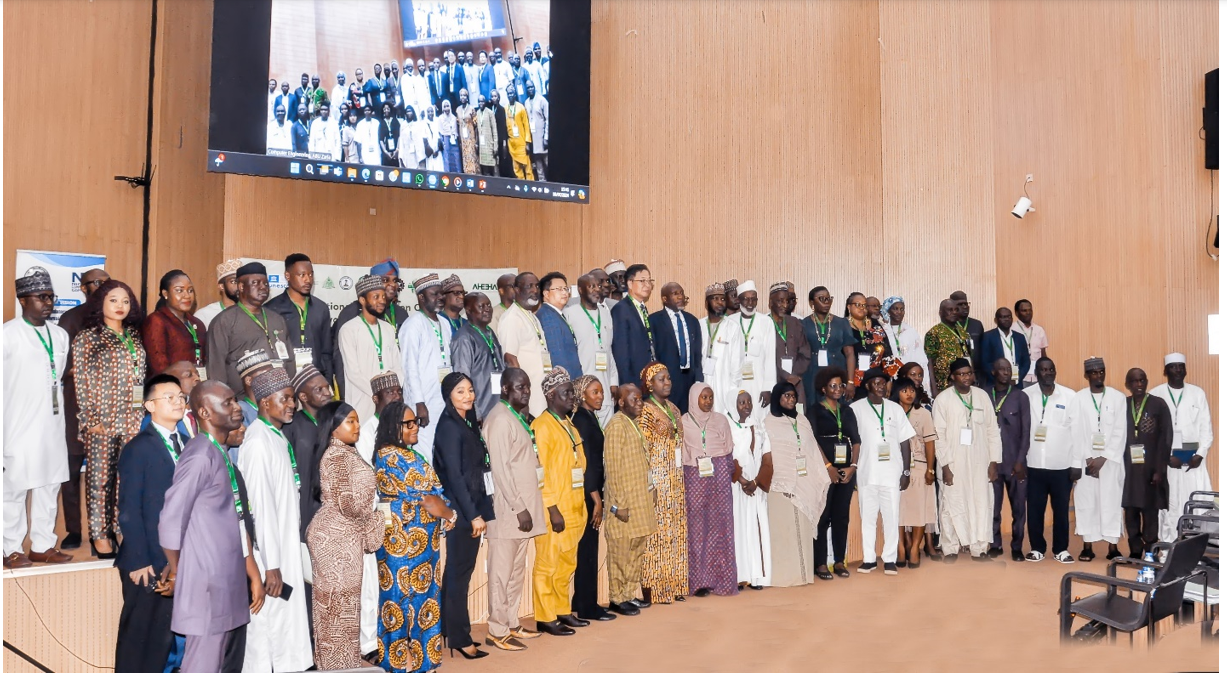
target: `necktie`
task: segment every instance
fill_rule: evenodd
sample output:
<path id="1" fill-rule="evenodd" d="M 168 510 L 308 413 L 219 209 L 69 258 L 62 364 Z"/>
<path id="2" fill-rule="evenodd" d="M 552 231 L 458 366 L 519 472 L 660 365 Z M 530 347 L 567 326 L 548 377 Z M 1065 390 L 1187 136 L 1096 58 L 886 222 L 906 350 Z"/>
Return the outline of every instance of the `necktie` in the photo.
<path id="1" fill-rule="evenodd" d="M 678 335 L 682 369 L 686 369 L 690 367 L 690 357 L 688 349 L 687 331 L 685 327 L 683 319 L 680 315 L 680 312 L 674 312 Z"/>
<path id="2" fill-rule="evenodd" d="M 179 455 L 182 453 L 182 446 L 180 442 L 180 435 L 176 432 L 172 432 L 170 436 L 170 440 L 173 448 L 177 457 Z"/>

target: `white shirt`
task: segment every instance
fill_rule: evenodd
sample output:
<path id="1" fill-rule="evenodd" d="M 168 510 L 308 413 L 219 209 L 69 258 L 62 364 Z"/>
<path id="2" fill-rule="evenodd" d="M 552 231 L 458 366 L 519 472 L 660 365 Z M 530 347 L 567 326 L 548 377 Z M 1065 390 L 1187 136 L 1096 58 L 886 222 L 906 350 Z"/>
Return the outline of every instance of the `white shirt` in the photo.
<path id="1" fill-rule="evenodd" d="M 277 150 L 290 151 L 293 149 L 292 138 L 292 126 L 288 119 L 279 124 L 275 119 L 268 121 L 266 139 L 266 147 L 267 151 Z"/>
<path id="2" fill-rule="evenodd" d="M 612 333 L 612 317 L 608 308 L 604 303 L 599 303 L 595 311 L 586 311 L 576 299 L 574 304 L 568 304 L 563 311 L 564 318 L 570 323 L 575 335 L 582 371 L 599 379 L 605 389 L 605 401 L 597 415 L 603 428 L 608 422 L 616 409 L 611 387 L 618 385 L 617 368 L 611 351 Z M 604 354 L 605 370 L 601 371 L 596 369 L 598 353 Z"/>
<path id="3" fill-rule="evenodd" d="M 1011 330 L 1019 332 L 1026 338 L 1031 361 L 1030 371 L 1024 379 L 1028 382 L 1036 382 L 1035 363 L 1042 357 L 1042 351 L 1048 348 L 1049 344 L 1045 331 L 1039 324 L 1034 324 L 1027 329 L 1021 322 L 1016 320 Z"/>
<path id="4" fill-rule="evenodd" d="M 866 397 L 849 405 L 856 417 L 858 429 L 861 438 L 860 457 L 857 464 L 857 476 L 859 484 L 897 488 L 904 469 L 904 457 L 899 445 L 917 435 L 903 408 L 891 400 L 884 400 L 881 405 L 872 405 Z M 879 445 L 885 445 L 888 450 L 888 460 L 879 460 Z M 882 417 L 880 422 L 879 411 Z"/>
<path id="5" fill-rule="evenodd" d="M 314 119 L 311 123 L 309 138 L 309 151 L 313 153 L 328 153 L 333 161 L 340 161 L 341 156 L 340 141 L 340 132 L 334 119 L 325 119 L 321 117 Z"/>
<path id="6" fill-rule="evenodd" d="M 220 301 L 216 301 L 198 309 L 194 314 L 207 328 L 211 322 L 223 309 Z"/>
<path id="7" fill-rule="evenodd" d="M 336 352 L 341 356 L 345 373 L 345 399 L 357 412 L 360 422 L 374 415 L 375 407 L 370 382 L 374 376 L 387 371 L 395 371 L 400 378 L 404 377 L 401 352 L 398 346 L 396 329 L 383 319 L 378 319 L 372 326 L 360 315 L 347 322 L 338 330 Z"/>
<path id="8" fill-rule="evenodd" d="M 360 120 L 356 127 L 356 133 L 355 137 L 358 143 L 361 163 L 368 165 L 380 165 L 382 161 L 381 151 L 379 143 L 379 119 L 372 118 Z"/>
<path id="9" fill-rule="evenodd" d="M 3 324 L 3 481 L 5 493 L 23 491 L 64 482 L 69 479 L 67 444 L 65 437 L 65 406 L 63 394 L 63 379 L 69 356 L 70 343 L 67 331 L 50 321 L 37 329 L 19 316 Z M 52 344 L 53 350 L 55 385 L 52 384 L 52 364 L 43 341 Z M 53 402 L 58 402 L 58 414 L 53 409 Z"/>
<path id="10" fill-rule="evenodd" d="M 690 364 L 692 352 L 691 348 L 692 344 L 688 335 L 688 330 L 686 326 L 685 319 L 680 310 L 672 310 L 666 307 L 664 310 L 668 317 L 675 337 L 675 341 L 680 355 L 683 349 L 683 337 L 686 340 L 685 355 L 681 357 L 680 364 L 680 369 L 690 369 Z"/>
<path id="11" fill-rule="evenodd" d="M 339 115 L 339 105 L 348 100 L 348 86 L 338 84 L 332 89 L 330 97 L 331 110 L 331 114 L 335 116 Z"/>
<path id="12" fill-rule="evenodd" d="M 1126 425 L 1128 418 L 1125 395 L 1116 389 L 1105 386 L 1103 394 L 1092 394 L 1089 387 L 1078 391 L 1076 397 L 1082 427 L 1076 438 L 1073 468 L 1093 458 L 1103 457 L 1121 465 L 1126 443 Z M 1101 434 L 1103 445 L 1101 449 L 1094 448 L 1096 434 Z"/>
<path id="13" fill-rule="evenodd" d="M 1150 390 L 1148 394 L 1164 399 L 1172 415 L 1173 429 L 1173 449 L 1180 448 L 1183 443 L 1194 442 L 1198 443 L 1196 453 L 1204 458 L 1213 442 L 1213 432 L 1209 407 L 1205 392 L 1199 387 L 1186 383 L 1182 389 L 1176 390 L 1165 383 Z"/>
<path id="14" fill-rule="evenodd" d="M 1023 389 L 1029 400 L 1031 416 L 1031 437 L 1027 460 L 1027 467 L 1049 470 L 1067 469 L 1081 463 L 1075 457 L 1075 436 L 1081 428 L 1079 424 L 1080 418 L 1076 396 L 1072 389 L 1056 384 L 1051 396 L 1045 398 L 1039 384 Z M 1046 434 L 1038 440 L 1042 425 Z"/>
<path id="15" fill-rule="evenodd" d="M 505 60 L 495 63 L 494 68 L 496 87 L 500 93 L 500 98 L 506 100 L 506 88 L 514 79 L 514 72 L 510 64 Z"/>

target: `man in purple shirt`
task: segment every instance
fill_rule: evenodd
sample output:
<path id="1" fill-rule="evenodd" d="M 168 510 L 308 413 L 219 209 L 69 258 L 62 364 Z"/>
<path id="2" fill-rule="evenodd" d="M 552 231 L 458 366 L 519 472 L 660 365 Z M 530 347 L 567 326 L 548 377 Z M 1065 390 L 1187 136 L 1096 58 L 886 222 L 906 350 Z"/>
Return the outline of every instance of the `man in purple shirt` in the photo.
<path id="1" fill-rule="evenodd" d="M 242 412 L 232 390 L 219 381 L 211 380 L 198 384 L 191 394 L 191 407 L 199 422 L 201 432 L 184 447 L 159 520 L 158 534 L 168 562 L 158 589 L 165 595 L 174 595 L 171 631 L 187 636 L 185 652 L 181 672 L 241 672 L 245 643 L 245 631 L 251 614 L 258 613 L 264 603 L 264 590 L 252 553 L 250 515 L 243 484 L 224 447 L 227 436 L 242 426 Z"/>

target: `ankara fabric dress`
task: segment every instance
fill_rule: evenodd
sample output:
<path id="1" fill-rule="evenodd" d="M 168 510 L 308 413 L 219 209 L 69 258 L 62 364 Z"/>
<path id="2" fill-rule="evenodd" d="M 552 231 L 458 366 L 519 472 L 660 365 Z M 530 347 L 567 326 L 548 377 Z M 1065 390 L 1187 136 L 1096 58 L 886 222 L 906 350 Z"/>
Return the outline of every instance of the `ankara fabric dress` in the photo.
<path id="1" fill-rule="evenodd" d="M 648 446 L 650 469 L 657 493 L 655 508 L 657 532 L 649 538 L 643 558 L 642 585 L 651 590 L 651 603 L 672 603 L 676 596 L 686 596 L 689 592 L 688 549 L 688 531 L 685 506 L 685 489 L 683 469 L 676 464 L 676 449 L 682 448 L 682 427 L 680 410 L 668 400 L 664 403 L 675 419 L 671 421 L 668 414 L 649 400 L 645 402 L 637 424 Z"/>

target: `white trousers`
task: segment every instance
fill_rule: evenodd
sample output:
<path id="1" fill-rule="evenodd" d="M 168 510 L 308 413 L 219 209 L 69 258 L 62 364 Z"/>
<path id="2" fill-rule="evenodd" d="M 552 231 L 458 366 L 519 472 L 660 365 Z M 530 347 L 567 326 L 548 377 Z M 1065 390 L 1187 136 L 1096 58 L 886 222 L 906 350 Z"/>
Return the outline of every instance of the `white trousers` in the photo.
<path id="1" fill-rule="evenodd" d="M 379 596 L 378 575 L 378 567 L 375 553 L 365 553 L 363 559 L 363 570 L 360 605 L 360 653 L 366 654 L 376 650 L 379 644 L 378 629 Z"/>
<path id="2" fill-rule="evenodd" d="M 1176 539 L 1178 522 L 1186 503 L 1194 491 L 1209 491 L 1213 488 L 1204 458 L 1202 464 L 1194 469 L 1168 467 L 1169 507 L 1159 512 L 1159 540 L 1172 543 Z"/>
<path id="3" fill-rule="evenodd" d="M 900 493 L 899 486 L 858 485 L 858 494 L 862 533 L 863 557 L 865 563 L 876 563 L 877 521 L 881 513 L 883 529 L 883 548 L 882 559 L 884 563 L 896 563 L 899 538 L 899 513 Z"/>
<path id="4" fill-rule="evenodd" d="M 23 544 L 28 531 L 31 542 L 31 550 L 35 552 L 43 552 L 54 548 L 58 540 L 55 531 L 60 484 L 56 483 L 28 490 L 10 490 L 6 485 L 3 495 L 3 552 L 6 557 L 17 552 L 23 552 Z M 27 497 L 30 501 L 30 514 L 27 522 Z"/>
<path id="5" fill-rule="evenodd" d="M 1123 525 L 1122 510 L 1122 501 L 1125 472 L 1122 464 L 1108 459 L 1101 469 L 1098 478 L 1088 476 L 1085 471 L 1074 487 L 1074 500 L 1076 520 L 1075 533 L 1083 538 L 1084 542 L 1106 541 L 1114 545 L 1119 542 Z"/>

